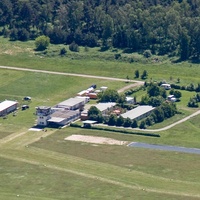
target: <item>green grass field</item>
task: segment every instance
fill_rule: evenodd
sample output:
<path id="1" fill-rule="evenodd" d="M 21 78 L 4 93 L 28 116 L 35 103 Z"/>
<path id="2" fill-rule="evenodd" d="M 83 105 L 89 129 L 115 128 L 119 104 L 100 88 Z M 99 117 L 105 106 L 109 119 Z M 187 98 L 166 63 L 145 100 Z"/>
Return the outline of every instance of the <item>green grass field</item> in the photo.
<path id="1" fill-rule="evenodd" d="M 28 72 L 0 69 L 0 102 L 5 99 L 18 100 L 21 105 L 29 103 L 30 109 L 24 111 L 18 110 L 17 116 L 9 115 L 6 119 L 0 118 L 0 200 L 63 200 L 70 199 L 91 200 L 95 199 L 104 200 L 110 199 L 117 200 L 151 200 L 160 199 L 177 200 L 200 199 L 200 169 L 199 155 L 128 147 L 126 146 L 95 144 L 63 140 L 64 138 L 73 134 L 100 136 L 131 142 L 135 141 L 156 144 L 164 144 L 200 148 L 200 116 L 195 117 L 166 131 L 160 132 L 161 137 L 157 138 L 93 130 L 87 130 L 69 127 L 62 129 L 56 129 L 46 128 L 47 131 L 34 132 L 27 130 L 35 124 L 35 107 L 42 105 L 52 106 L 59 102 L 76 95 L 76 93 L 95 83 L 99 87 L 104 85 L 117 90 L 127 85 L 128 83 L 89 78 L 85 78 Z M 139 55 L 122 55 L 137 58 L 142 60 L 133 63 L 118 61 L 111 58 L 115 55 L 112 51 L 99 53 L 97 48 L 91 49 L 86 53 L 83 47 L 78 55 L 67 50 L 67 57 L 58 56 L 60 45 L 55 46 L 51 45 L 46 55 L 35 54 L 33 41 L 25 43 L 17 42 L 13 43 L 9 42 L 4 38 L 0 38 L 0 65 L 50 70 L 55 71 L 79 73 L 124 78 L 128 75 L 132 80 L 136 69 L 148 71 L 150 79 L 175 81 L 179 77 L 182 84 L 189 84 L 191 81 L 198 84 L 200 72 L 198 65 L 188 63 L 170 64 L 169 60 L 163 58 L 162 62 L 156 64 L 148 60 L 146 65 Z M 183 113 L 152 127 L 153 128 L 160 128 L 170 124 L 196 111 L 185 106 L 192 93 L 184 91 L 182 99 L 177 105 Z M 21 99 L 25 96 L 32 96 L 32 102 L 25 102 Z M 139 92 L 136 97 L 140 98 L 143 92 Z"/>
<path id="2" fill-rule="evenodd" d="M 130 54 L 123 54 L 122 52 L 122 57 L 140 57 L 141 59 L 137 62 L 123 62 L 123 60 L 115 60 L 114 58 L 115 52 L 109 51 L 103 52 L 99 52 L 99 48 L 93 48 L 86 52 L 85 52 L 82 47 L 80 53 L 73 53 L 68 50 L 68 46 L 58 45 L 50 45 L 49 49 L 47 50 L 47 54 L 38 54 L 38 52 L 34 52 L 34 41 L 25 42 L 10 42 L 6 39 L 1 37 L 0 40 L 0 65 L 21 67 L 28 68 L 39 69 L 43 69 L 53 71 L 69 72 L 74 73 L 97 75 L 112 77 L 124 78 L 128 75 L 130 79 L 133 79 L 135 70 L 139 70 L 140 74 L 142 74 L 143 70 L 147 70 L 148 74 L 148 78 L 156 81 L 165 80 L 168 82 L 176 82 L 178 77 L 180 80 L 180 84 L 186 85 L 192 83 L 199 83 L 200 70 L 199 69 L 199 64 L 193 64 L 185 62 L 181 63 L 172 64 L 169 58 L 161 57 L 159 58 L 160 62 L 156 63 L 151 58 L 147 63 L 140 55 Z M 64 46 L 67 50 L 67 55 L 63 57 L 59 56 L 59 50 Z"/>

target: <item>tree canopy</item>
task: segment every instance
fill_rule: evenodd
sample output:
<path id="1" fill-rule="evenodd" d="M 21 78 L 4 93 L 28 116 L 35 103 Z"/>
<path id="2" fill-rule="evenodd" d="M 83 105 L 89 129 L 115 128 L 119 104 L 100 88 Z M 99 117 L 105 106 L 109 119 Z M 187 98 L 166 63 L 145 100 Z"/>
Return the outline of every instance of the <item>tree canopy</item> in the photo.
<path id="1" fill-rule="evenodd" d="M 0 0 L 0 20 L 1 34 L 13 40 L 24 40 L 34 39 L 44 34 L 50 38 L 51 43 L 60 44 L 70 44 L 73 42 L 78 45 L 92 47 L 99 46 L 120 48 L 127 49 L 131 51 L 137 51 L 144 52 L 144 56 L 148 58 L 152 54 L 156 54 L 161 55 L 166 54 L 179 56 L 183 61 L 190 58 L 195 59 L 200 59 L 200 1 L 188 0 L 131 0 L 112 0 L 108 1 L 90 0 L 31 0 L 27 1 L 7 0 Z"/>

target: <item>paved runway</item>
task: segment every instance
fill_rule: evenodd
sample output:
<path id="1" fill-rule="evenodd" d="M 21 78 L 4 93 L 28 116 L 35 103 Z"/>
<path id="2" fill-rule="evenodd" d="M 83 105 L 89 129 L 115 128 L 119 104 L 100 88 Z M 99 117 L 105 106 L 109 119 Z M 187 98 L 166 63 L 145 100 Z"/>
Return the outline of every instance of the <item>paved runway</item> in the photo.
<path id="1" fill-rule="evenodd" d="M 176 146 L 160 145 L 154 144 L 150 144 L 137 142 L 133 142 L 128 145 L 128 146 L 133 147 L 137 147 L 151 149 L 160 150 L 169 151 L 173 151 L 187 153 L 196 154 L 200 154 L 200 149 L 196 148 L 189 148 Z"/>

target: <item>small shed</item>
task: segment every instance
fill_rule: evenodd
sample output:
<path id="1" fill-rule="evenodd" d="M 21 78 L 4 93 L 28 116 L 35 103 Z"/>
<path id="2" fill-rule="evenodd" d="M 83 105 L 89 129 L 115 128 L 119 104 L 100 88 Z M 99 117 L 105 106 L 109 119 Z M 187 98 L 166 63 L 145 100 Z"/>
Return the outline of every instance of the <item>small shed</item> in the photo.
<path id="1" fill-rule="evenodd" d="M 86 120 L 84 121 L 83 122 L 83 127 L 88 128 L 97 123 L 97 121 L 90 120 Z"/>
<path id="2" fill-rule="evenodd" d="M 108 87 L 105 86 L 101 86 L 100 89 L 101 91 L 105 91 Z"/>
<path id="3" fill-rule="evenodd" d="M 126 103 L 131 104 L 135 103 L 134 102 L 134 98 L 132 97 L 126 97 Z"/>

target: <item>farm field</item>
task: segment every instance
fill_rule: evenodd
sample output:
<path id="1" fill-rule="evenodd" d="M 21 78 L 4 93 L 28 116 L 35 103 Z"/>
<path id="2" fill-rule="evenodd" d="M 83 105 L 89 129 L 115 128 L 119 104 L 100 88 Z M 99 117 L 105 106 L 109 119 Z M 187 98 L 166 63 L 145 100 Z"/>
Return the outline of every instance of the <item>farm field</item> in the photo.
<path id="1" fill-rule="evenodd" d="M 166 131 L 159 132 L 161 137 L 157 138 L 83 129 L 68 127 L 61 129 L 44 128 L 47 131 L 28 131 L 30 127 L 34 126 L 36 118 L 35 113 L 35 107 L 42 105 L 52 106 L 61 101 L 74 96 L 80 91 L 95 83 L 99 87 L 103 85 L 117 90 L 132 83 L 119 82 L 107 80 L 68 76 L 0 69 L 0 101 L 5 99 L 18 100 L 21 106 L 25 103 L 22 99 L 26 96 L 32 96 L 32 102 L 25 102 L 31 107 L 27 110 L 23 111 L 19 109 L 15 118 L 11 113 L 6 119 L 0 118 L 0 180 L 0 200 L 28 199 L 33 200 L 96 199 L 135 200 L 174 199 L 200 199 L 200 169 L 199 155 L 164 151 L 133 148 L 122 145 L 93 144 L 84 142 L 66 141 L 65 138 L 74 134 L 106 137 L 122 141 L 132 142 L 136 141 L 154 144 L 164 144 L 200 148 L 200 132 L 199 115 Z M 171 65 L 165 60 L 158 69 L 158 64 L 127 63 L 119 61 L 99 60 L 99 58 L 85 60 L 85 53 L 82 49 L 79 56 L 71 53 L 64 58 L 36 55 L 32 52 L 33 42 L 23 43 L 16 42 L 12 52 L 10 44 L 2 38 L 0 46 L 0 65 L 14 66 L 64 72 L 80 73 L 111 77 L 126 78 L 127 74 L 133 79 L 134 71 L 139 68 L 141 72 L 145 69 L 149 70 L 149 78 L 170 80 L 170 75 L 175 82 L 177 77 L 181 78 L 181 83 L 188 84 L 192 81 L 197 84 L 199 80 L 200 70 L 198 70 L 199 65 L 186 63 Z M 183 113 L 152 127 L 152 129 L 163 127 L 184 117 L 196 111 L 198 109 L 188 109 L 185 105 L 188 99 L 194 93 L 184 93 L 183 99 L 177 105 Z M 56 47 L 49 53 L 56 54 L 61 47 Z M 89 53 L 96 55 L 95 49 L 91 49 Z"/>

